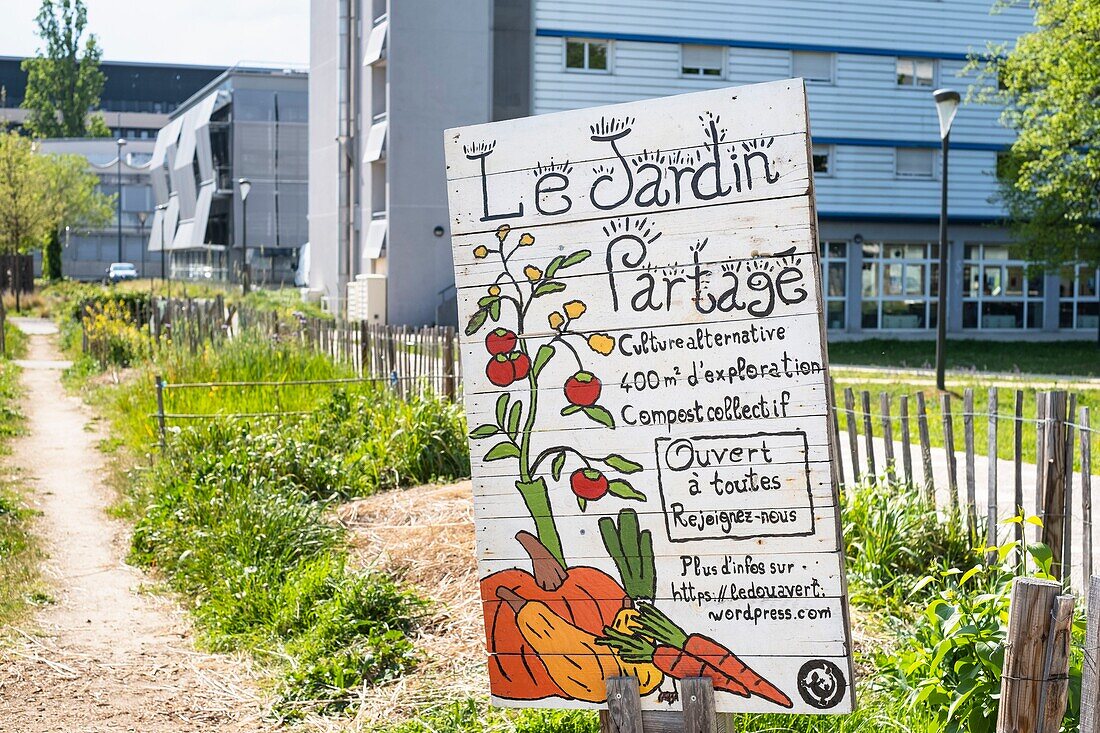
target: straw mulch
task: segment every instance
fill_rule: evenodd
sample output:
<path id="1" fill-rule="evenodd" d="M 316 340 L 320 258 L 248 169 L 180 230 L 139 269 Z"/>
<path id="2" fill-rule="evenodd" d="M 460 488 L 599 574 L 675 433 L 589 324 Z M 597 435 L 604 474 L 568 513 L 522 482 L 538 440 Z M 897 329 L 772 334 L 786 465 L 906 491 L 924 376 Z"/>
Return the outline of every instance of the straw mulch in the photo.
<path id="1" fill-rule="evenodd" d="M 364 690 L 352 730 L 367 732 L 408 717 L 428 705 L 486 695 L 485 648 L 476 563 L 471 485 L 469 481 L 444 486 L 425 486 L 399 491 L 390 491 L 340 506 L 337 518 L 348 527 L 352 546 L 352 564 L 390 572 L 432 601 L 430 615 L 420 627 L 415 641 L 425 660 L 416 672 L 390 685 Z M 324 720 L 312 720 L 314 726 L 326 728 Z"/>

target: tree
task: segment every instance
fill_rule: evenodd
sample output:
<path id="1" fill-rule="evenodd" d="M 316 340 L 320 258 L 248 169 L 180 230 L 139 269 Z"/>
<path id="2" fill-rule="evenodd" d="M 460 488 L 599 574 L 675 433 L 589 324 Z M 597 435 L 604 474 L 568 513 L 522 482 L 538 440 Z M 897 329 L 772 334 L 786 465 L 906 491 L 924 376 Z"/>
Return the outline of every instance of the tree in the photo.
<path id="1" fill-rule="evenodd" d="M 26 253 L 41 243 L 52 227 L 51 210 L 46 194 L 47 188 L 43 165 L 35 152 L 31 141 L 14 132 L 0 133 L 0 251 L 12 258 L 16 263 L 12 271 L 11 287 L 15 294 L 17 311 L 22 285 L 19 267 L 15 255 Z"/>
<path id="2" fill-rule="evenodd" d="M 24 60 L 21 67 L 27 74 L 26 94 L 21 106 L 30 112 L 24 126 L 35 137 L 102 137 L 110 134 L 102 116 L 89 114 L 98 106 L 106 78 L 99 67 L 101 52 L 95 35 L 89 35 L 82 41 L 87 23 L 87 14 L 83 0 L 43 0 L 36 20 L 39 36 L 45 43 L 45 52 L 40 49 L 38 57 Z"/>
<path id="3" fill-rule="evenodd" d="M 43 168 L 43 175 L 46 185 L 46 200 L 52 225 L 47 237 L 43 253 L 43 276 L 53 282 L 62 278 L 61 245 L 62 234 L 67 227 L 98 227 L 109 223 L 113 214 L 113 197 L 101 193 L 97 187 L 99 179 L 88 167 L 87 160 L 80 155 L 43 155 L 38 162 Z"/>
<path id="4" fill-rule="evenodd" d="M 1100 57 L 1100 4 L 1093 0 L 1030 0 L 1037 30 L 1018 39 L 1013 49 L 994 48 L 985 70 L 987 78 L 995 75 L 999 89 L 994 93 L 1005 106 L 1002 121 L 1017 132 L 1017 139 L 998 166 L 999 192 L 1025 257 L 1044 270 L 1054 270 L 1071 263 L 1100 264 Z"/>

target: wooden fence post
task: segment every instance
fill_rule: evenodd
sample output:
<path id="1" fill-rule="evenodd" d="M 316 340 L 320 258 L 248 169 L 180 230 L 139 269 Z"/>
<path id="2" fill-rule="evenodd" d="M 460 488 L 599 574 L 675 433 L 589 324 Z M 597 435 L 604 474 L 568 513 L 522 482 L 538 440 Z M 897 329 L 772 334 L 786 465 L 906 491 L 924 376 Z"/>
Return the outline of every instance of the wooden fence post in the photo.
<path id="1" fill-rule="evenodd" d="M 1074 599 L 1072 595 L 1061 595 L 1061 583 L 1023 577 L 1014 580 L 1005 650 L 997 733 L 1058 733 L 1067 703 L 1070 632 Z"/>
<path id="2" fill-rule="evenodd" d="M 923 495 L 927 504 L 935 507 L 935 489 L 926 406 L 923 392 L 916 392 L 918 413 L 917 417 L 919 438 L 922 457 L 922 463 L 924 475 L 923 488 Z"/>
<path id="3" fill-rule="evenodd" d="M 883 430 L 885 468 L 888 481 L 893 485 L 897 480 L 895 462 L 892 425 L 891 421 L 891 402 L 889 393 L 883 391 L 880 395 L 880 403 L 881 419 Z"/>
<path id="4" fill-rule="evenodd" d="M 1038 466 L 1039 483 L 1042 488 L 1043 514 L 1042 542 L 1049 547 L 1052 557 L 1052 571 L 1056 578 L 1065 579 L 1066 575 L 1063 565 L 1064 557 L 1064 538 L 1067 533 L 1066 519 L 1065 452 L 1066 391 L 1051 391 L 1046 394 L 1046 421 L 1044 459 Z"/>
<path id="5" fill-rule="evenodd" d="M 161 376 L 157 375 L 155 378 L 158 428 L 159 434 L 159 445 L 162 452 L 166 449 L 166 422 L 163 393 L 164 391 L 164 382 Z"/>
<path id="6" fill-rule="evenodd" d="M 630 676 L 611 678 L 607 680 L 607 698 L 608 710 L 600 712 L 600 733 L 726 733 L 726 716 L 716 716 L 712 681 L 706 677 L 683 679 L 680 683 L 680 696 L 684 711 L 641 712 L 637 678 Z"/>
<path id="7" fill-rule="evenodd" d="M 638 682 L 637 678 L 632 676 L 612 677 L 607 680 L 607 695 L 608 711 L 600 711 L 601 733 L 643 733 Z"/>
<path id="8" fill-rule="evenodd" d="M 986 547 L 996 547 L 998 538 L 997 528 L 998 508 L 997 484 L 998 466 L 997 442 L 998 438 L 998 391 L 996 387 L 990 387 L 988 393 L 987 462 L 987 480 Z M 991 551 L 986 556 L 987 564 L 993 564 L 997 556 L 996 551 Z"/>
<path id="9" fill-rule="evenodd" d="M 899 401 L 899 413 L 901 428 L 901 439 L 902 461 L 904 479 L 905 483 L 911 486 L 915 483 L 913 478 L 912 463 L 911 438 L 909 419 L 908 395 L 901 395 Z"/>
<path id="10" fill-rule="evenodd" d="M 1044 503 L 1042 476 L 1042 472 L 1039 467 L 1045 462 L 1046 446 L 1045 436 L 1046 432 L 1046 422 L 1047 392 L 1037 392 L 1035 397 L 1036 401 L 1036 448 L 1035 507 L 1034 514 L 1041 519 L 1043 517 Z M 1036 541 L 1041 541 L 1042 532 L 1039 528 L 1036 537 Z"/>
<path id="11" fill-rule="evenodd" d="M 1085 405 L 1079 409 L 1079 428 L 1081 458 L 1082 518 L 1082 546 L 1083 578 L 1091 578 L 1093 563 L 1093 541 L 1091 487 L 1091 433 L 1089 407 Z M 1100 614 L 1100 607 L 1096 610 Z"/>
<path id="12" fill-rule="evenodd" d="M 447 327 L 444 332 L 443 337 L 442 353 L 444 381 L 444 396 L 451 402 L 455 401 L 457 391 L 455 375 L 454 332 L 453 328 Z"/>
<path id="13" fill-rule="evenodd" d="M 1100 733 L 1100 575 L 1088 577 L 1086 634 L 1082 672 L 1082 680 L 1080 726 L 1080 733 Z"/>
<path id="14" fill-rule="evenodd" d="M 942 418 L 944 433 L 944 444 L 949 492 L 950 490 L 950 506 L 953 514 L 958 516 L 959 510 L 959 503 L 957 473 L 957 464 L 955 455 L 954 430 L 951 408 L 951 395 L 945 392 L 941 397 Z"/>
<path id="15" fill-rule="evenodd" d="M 1072 562 L 1073 510 L 1073 488 L 1074 434 L 1073 422 L 1076 411 L 1076 394 L 1069 394 L 1066 413 L 1066 422 L 1064 428 L 1064 504 L 1064 529 L 1062 563 L 1066 570 L 1064 577 L 1068 588 L 1071 581 Z"/>
<path id="16" fill-rule="evenodd" d="M 830 418 L 830 422 L 836 449 L 836 466 L 838 481 L 838 486 L 843 487 L 845 483 L 844 461 L 842 456 L 841 443 L 839 428 L 838 407 L 836 403 L 836 390 L 835 381 L 830 375 L 828 384 L 829 394 L 828 404 L 832 406 Z"/>
<path id="17" fill-rule="evenodd" d="M 862 480 L 858 451 L 858 428 L 855 421 L 854 402 L 854 394 L 852 388 L 848 387 L 844 392 L 846 423 L 849 441 L 849 446 L 852 459 L 853 476 L 854 482 L 858 484 Z"/>
<path id="18" fill-rule="evenodd" d="M 977 537 L 976 487 L 974 420 L 974 402 L 973 387 L 964 389 L 964 406 L 963 411 L 964 433 L 965 471 L 967 502 L 967 513 L 968 527 L 972 537 Z"/>
<path id="19" fill-rule="evenodd" d="M 863 419 L 865 436 L 866 457 L 867 473 L 874 479 L 877 473 L 873 445 L 873 425 L 870 404 L 870 392 L 864 389 L 861 393 L 861 403 L 863 414 Z"/>
<path id="20" fill-rule="evenodd" d="M 1022 455 L 1023 433 L 1023 392 L 1019 389 L 1015 391 L 1014 412 L 1014 500 L 1015 504 L 1014 511 L 1016 516 L 1024 515 L 1022 479 Z M 1021 520 L 1015 524 L 1015 540 L 1017 544 L 1017 566 L 1022 570 L 1024 566 L 1026 555 L 1024 544 L 1024 525 Z"/>

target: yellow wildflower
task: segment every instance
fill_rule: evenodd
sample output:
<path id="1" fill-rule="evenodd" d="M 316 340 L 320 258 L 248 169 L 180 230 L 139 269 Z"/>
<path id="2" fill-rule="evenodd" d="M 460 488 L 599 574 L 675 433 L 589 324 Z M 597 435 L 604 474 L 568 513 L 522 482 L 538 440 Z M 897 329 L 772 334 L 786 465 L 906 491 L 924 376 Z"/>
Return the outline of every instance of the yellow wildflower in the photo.
<path id="1" fill-rule="evenodd" d="M 501 224 L 496 231 L 496 235 L 499 240 L 502 244 L 510 231 L 510 226 L 506 224 Z"/>
<path id="2" fill-rule="evenodd" d="M 530 281 L 534 282 L 539 280 L 542 278 L 543 272 L 538 268 L 528 264 L 524 269 L 524 274 Z"/>
<path id="3" fill-rule="evenodd" d="M 550 327 L 554 330 L 558 330 L 564 323 L 564 318 L 560 312 L 554 311 L 549 315 L 548 320 Z"/>
<path id="4" fill-rule="evenodd" d="M 615 338 L 605 333 L 597 333 L 589 336 L 587 342 L 590 348 L 594 351 L 602 355 L 609 355 L 613 349 L 615 344 Z"/>
<path id="5" fill-rule="evenodd" d="M 501 292 L 500 286 L 493 285 L 488 288 L 489 295 L 494 296 L 499 296 Z"/>
<path id="6" fill-rule="evenodd" d="M 584 303 L 577 300 L 576 300 L 565 303 L 563 307 L 566 315 L 571 319 L 577 319 L 585 313 L 586 307 Z"/>
<path id="7" fill-rule="evenodd" d="M 534 244 L 535 238 L 529 233 L 524 233 L 520 238 L 518 244 L 521 246 L 529 246 Z"/>
<path id="8" fill-rule="evenodd" d="M 483 259 L 487 256 L 489 251 L 487 247 L 483 245 L 479 245 L 473 250 L 473 254 L 475 258 L 479 259 Z"/>

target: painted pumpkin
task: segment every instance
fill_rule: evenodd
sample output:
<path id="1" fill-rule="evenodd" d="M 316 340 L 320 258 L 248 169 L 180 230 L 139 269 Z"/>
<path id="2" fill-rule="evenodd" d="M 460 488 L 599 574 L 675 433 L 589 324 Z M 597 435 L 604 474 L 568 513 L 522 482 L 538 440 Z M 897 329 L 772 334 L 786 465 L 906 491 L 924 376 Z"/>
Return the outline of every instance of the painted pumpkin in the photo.
<path id="1" fill-rule="evenodd" d="M 515 700 L 532 700 L 555 696 L 567 697 L 552 678 L 537 654 L 525 640 L 517 624 L 516 611 L 498 597 L 498 589 L 504 588 L 528 600 L 541 602 L 563 619 L 596 636 L 602 635 L 604 627 L 613 624 L 626 599 L 625 591 L 617 581 L 602 571 L 589 567 L 576 567 L 565 570 L 532 534 L 520 532 L 516 538 L 532 558 L 533 573 L 517 569 L 500 571 L 482 579 L 480 585 L 489 654 L 489 671 L 492 695 Z"/>

